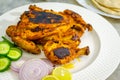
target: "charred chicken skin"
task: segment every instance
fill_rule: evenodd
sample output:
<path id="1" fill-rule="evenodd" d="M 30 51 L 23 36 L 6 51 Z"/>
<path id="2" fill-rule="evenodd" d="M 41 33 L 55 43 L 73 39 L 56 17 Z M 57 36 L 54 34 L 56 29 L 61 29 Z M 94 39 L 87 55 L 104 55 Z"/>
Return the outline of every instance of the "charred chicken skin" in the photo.
<path id="1" fill-rule="evenodd" d="M 21 15 L 20 20 L 17 24 L 18 25 L 11 25 L 7 28 L 6 32 L 8 36 L 10 36 L 13 42 L 20 47 L 25 50 L 31 53 L 35 54 L 39 54 L 41 51 L 39 47 L 39 45 L 42 45 L 45 56 L 52 62 L 58 64 L 64 64 L 82 55 L 88 55 L 89 53 L 89 47 L 87 46 L 83 48 L 79 48 L 78 46 L 81 42 L 80 39 L 83 34 L 84 34 L 85 30 L 92 31 L 92 26 L 84 21 L 80 15 L 72 11 L 67 9 L 62 12 L 58 12 L 51 10 L 44 9 L 40 8 L 35 5 L 30 5 L 29 7 L 29 11 L 26 11 Z"/>

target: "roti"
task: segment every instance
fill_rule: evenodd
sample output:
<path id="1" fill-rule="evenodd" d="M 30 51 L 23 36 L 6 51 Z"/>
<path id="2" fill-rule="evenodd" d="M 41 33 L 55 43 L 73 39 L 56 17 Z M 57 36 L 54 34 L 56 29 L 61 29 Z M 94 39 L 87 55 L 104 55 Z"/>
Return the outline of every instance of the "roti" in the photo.
<path id="1" fill-rule="evenodd" d="M 98 3 L 103 5 L 107 7 L 113 8 L 117 8 L 120 9 L 120 0 L 96 0 L 97 3 L 98 1 Z"/>
<path id="2" fill-rule="evenodd" d="M 103 5 L 105 4 L 98 3 L 96 0 L 92 0 L 92 1 L 95 5 L 97 7 L 101 10 L 107 13 L 115 15 L 119 15 L 120 17 L 120 9 L 119 8 L 115 8 L 111 7 L 113 8 L 109 7 Z M 106 0 L 101 0 L 104 1 L 108 1 Z"/>

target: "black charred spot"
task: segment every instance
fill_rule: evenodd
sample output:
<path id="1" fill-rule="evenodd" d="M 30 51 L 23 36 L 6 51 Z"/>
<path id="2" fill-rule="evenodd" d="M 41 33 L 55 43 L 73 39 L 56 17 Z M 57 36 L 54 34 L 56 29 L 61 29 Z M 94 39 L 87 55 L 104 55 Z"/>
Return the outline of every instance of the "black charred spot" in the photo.
<path id="1" fill-rule="evenodd" d="M 81 31 L 81 28 L 75 25 L 74 25 L 70 28 L 73 29 L 74 29 L 78 31 Z"/>
<path id="2" fill-rule="evenodd" d="M 62 19 L 63 21 L 63 17 L 60 15 L 55 14 L 48 12 L 42 12 L 36 11 L 32 11 L 31 14 L 35 15 L 35 18 L 29 18 L 30 22 L 37 23 L 60 23 L 61 21 Z"/>
<path id="3" fill-rule="evenodd" d="M 86 54 L 87 55 L 89 55 L 90 51 L 89 47 L 87 45 Z"/>
<path id="4" fill-rule="evenodd" d="M 55 56 L 56 56 L 60 59 L 66 58 L 65 57 L 70 55 L 69 49 L 67 48 L 61 47 L 53 50 Z"/>
<path id="5" fill-rule="evenodd" d="M 25 11 L 24 14 L 27 14 L 25 15 L 29 14 L 29 11 Z"/>
<path id="6" fill-rule="evenodd" d="M 87 24 L 86 26 L 88 29 L 88 31 L 92 31 L 93 29 L 91 24 Z"/>
<path id="7" fill-rule="evenodd" d="M 52 42 L 59 43 L 59 41 L 55 40 L 51 40 L 54 41 Z"/>
<path id="8" fill-rule="evenodd" d="M 36 27 L 36 28 L 30 30 L 33 32 L 43 31 L 45 29 L 43 28 Z"/>
<path id="9" fill-rule="evenodd" d="M 18 21 L 17 25 L 21 24 L 20 23 L 20 21 Z"/>

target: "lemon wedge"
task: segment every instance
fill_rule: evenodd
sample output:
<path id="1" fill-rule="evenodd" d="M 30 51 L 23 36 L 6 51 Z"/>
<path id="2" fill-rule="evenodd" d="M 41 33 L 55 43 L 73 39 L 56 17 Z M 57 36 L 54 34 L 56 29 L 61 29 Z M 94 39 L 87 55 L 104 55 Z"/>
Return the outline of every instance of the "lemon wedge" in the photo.
<path id="1" fill-rule="evenodd" d="M 43 76 L 42 80 L 59 80 L 56 76 L 52 75 L 48 75 L 44 77 Z"/>
<path id="2" fill-rule="evenodd" d="M 72 80 L 72 74 L 69 72 L 70 71 L 63 67 L 57 67 L 53 70 L 52 75 L 56 76 L 59 80 Z"/>

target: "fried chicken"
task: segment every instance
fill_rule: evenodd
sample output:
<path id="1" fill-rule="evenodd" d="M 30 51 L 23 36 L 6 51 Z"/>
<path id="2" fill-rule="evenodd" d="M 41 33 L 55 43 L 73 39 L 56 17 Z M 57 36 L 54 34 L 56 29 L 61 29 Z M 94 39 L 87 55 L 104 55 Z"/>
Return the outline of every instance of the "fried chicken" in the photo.
<path id="1" fill-rule="evenodd" d="M 89 53 L 89 48 L 88 46 L 83 48 L 78 48 L 78 46 L 81 42 L 80 39 L 81 37 L 84 33 L 87 28 L 88 31 L 92 31 L 92 26 L 84 21 L 81 16 L 73 11 L 67 9 L 62 12 L 58 12 L 51 10 L 44 9 L 40 8 L 35 5 L 30 5 L 29 10 L 30 11 L 26 11 L 21 15 L 20 20 L 17 24 L 18 25 L 10 25 L 7 29 L 6 31 L 7 35 L 11 37 L 12 41 L 16 43 L 16 45 L 29 52 L 35 54 L 39 54 L 41 50 L 40 51 L 39 45 L 42 45 L 44 53 L 49 60 L 54 63 L 59 64 L 63 64 L 69 62 L 75 58 L 80 56 L 83 55 L 88 55 Z"/>

